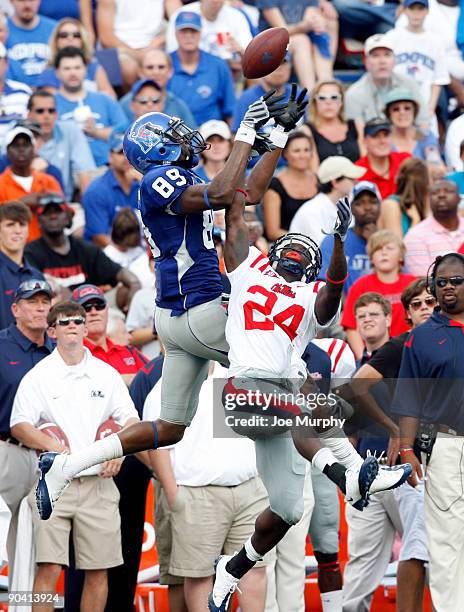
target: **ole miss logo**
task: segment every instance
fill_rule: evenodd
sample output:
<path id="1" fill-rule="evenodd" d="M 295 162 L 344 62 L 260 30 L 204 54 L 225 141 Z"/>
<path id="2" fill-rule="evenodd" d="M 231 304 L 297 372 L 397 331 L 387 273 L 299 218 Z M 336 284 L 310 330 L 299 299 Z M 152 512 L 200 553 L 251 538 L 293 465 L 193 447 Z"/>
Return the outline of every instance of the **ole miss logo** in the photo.
<path id="1" fill-rule="evenodd" d="M 272 291 L 279 293 L 287 297 L 294 298 L 295 298 L 295 293 L 290 286 L 282 284 L 276 283 L 271 288 Z"/>

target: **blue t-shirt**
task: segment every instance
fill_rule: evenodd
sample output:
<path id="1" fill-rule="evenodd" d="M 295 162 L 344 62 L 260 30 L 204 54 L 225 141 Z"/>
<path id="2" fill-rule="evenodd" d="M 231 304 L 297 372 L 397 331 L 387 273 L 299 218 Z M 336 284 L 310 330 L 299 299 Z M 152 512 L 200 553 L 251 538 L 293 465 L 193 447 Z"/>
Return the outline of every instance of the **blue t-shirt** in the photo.
<path id="1" fill-rule="evenodd" d="M 80 13 L 79 0 L 41 0 L 39 11 L 39 14 L 58 21 L 59 20 L 66 17 L 70 17 L 76 19 L 80 19 Z"/>
<path id="2" fill-rule="evenodd" d="M 156 302 L 159 307 L 172 309 L 174 316 L 182 315 L 189 308 L 213 300 L 222 294 L 222 285 L 217 254 L 213 239 L 213 217 L 211 209 L 196 213 L 185 214 L 181 212 L 180 199 L 184 190 L 192 185 L 204 183 L 192 170 L 176 166 L 154 166 L 143 178 L 140 185 L 139 207 L 144 225 L 145 235 L 155 258 L 156 292 Z"/>
<path id="3" fill-rule="evenodd" d="M 61 84 L 56 74 L 55 68 L 51 67 L 48 67 L 40 74 L 37 80 L 36 87 L 50 87 L 58 90 Z M 97 61 L 93 60 L 88 64 L 86 77 L 83 84 L 85 91 L 97 91 L 97 86 L 95 80 L 97 69 L 99 65 Z"/>
<path id="4" fill-rule="evenodd" d="M 371 273 L 371 266 L 367 252 L 367 241 L 361 237 L 351 228 L 348 231 L 344 246 L 348 269 L 348 277 L 344 286 L 344 292 L 347 293 L 355 281 L 366 274 Z M 318 277 L 325 280 L 334 245 L 334 237 L 330 235 L 325 237 L 320 246 L 322 257 L 322 266 Z"/>
<path id="5" fill-rule="evenodd" d="M 458 187 L 459 191 L 460 194 L 464 194 L 464 171 L 459 171 L 461 172 L 454 172 L 445 176 L 445 180 L 446 179 L 453 181 Z"/>
<path id="6" fill-rule="evenodd" d="M 57 109 L 60 120 L 65 121 L 74 121 L 74 110 L 79 106 L 83 106 L 88 105 L 92 111 L 92 115 L 98 127 L 113 127 L 126 121 L 124 113 L 116 102 L 105 94 L 97 92 L 89 92 L 82 101 L 78 102 L 71 101 L 67 99 L 60 93 L 55 94 Z M 109 149 L 108 142 L 87 136 L 88 140 L 96 165 L 101 166 L 108 163 L 109 153 Z"/>
<path id="7" fill-rule="evenodd" d="M 435 152 L 440 156 L 440 148 L 437 137 L 430 131 L 425 131 L 427 132 L 422 132 L 422 138 L 417 141 L 415 147 L 412 152 L 412 156 L 416 157 L 426 162 L 431 151 Z M 399 151 L 394 144 L 391 151 Z"/>
<path id="8" fill-rule="evenodd" d="M 105 174 L 95 179 L 88 187 L 84 194 L 82 201 L 85 212 L 85 231 L 84 238 L 89 240 L 94 236 L 100 234 L 110 234 L 113 220 L 118 211 L 122 208 L 129 207 L 133 209 L 137 209 L 138 197 L 138 181 L 134 180 L 129 194 L 125 193 L 116 179 L 111 167 Z"/>
<path id="9" fill-rule="evenodd" d="M 50 54 L 49 39 L 57 23 L 53 20 L 46 17 L 40 17 L 38 24 L 35 28 L 31 29 L 20 28 L 15 25 L 11 18 L 8 18 L 8 24 L 9 34 L 5 45 L 8 51 L 8 64 L 7 77 L 26 84 L 31 87 L 36 87 L 38 76 L 46 69 Z"/>
<path id="10" fill-rule="evenodd" d="M 193 74 L 185 72 L 182 68 L 177 51 L 171 54 L 173 64 L 174 74 L 168 84 L 168 89 L 181 99 L 186 101 L 198 125 L 212 119 L 225 120 L 233 115 L 235 103 L 235 97 L 233 80 L 231 72 L 227 62 L 211 54 L 201 51 L 199 64 Z"/>

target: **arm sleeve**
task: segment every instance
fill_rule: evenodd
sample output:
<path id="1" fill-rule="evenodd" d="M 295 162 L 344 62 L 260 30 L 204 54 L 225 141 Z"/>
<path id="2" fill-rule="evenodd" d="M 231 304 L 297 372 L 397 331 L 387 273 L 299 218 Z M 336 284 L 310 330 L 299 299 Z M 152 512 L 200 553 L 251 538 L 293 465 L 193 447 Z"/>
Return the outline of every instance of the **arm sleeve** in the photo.
<path id="1" fill-rule="evenodd" d="M 35 426 L 40 422 L 40 417 L 42 410 L 42 399 L 37 386 L 34 376 L 29 376 L 27 373 L 22 380 L 15 395 L 10 421 L 10 428 L 17 424 L 25 422 Z"/>

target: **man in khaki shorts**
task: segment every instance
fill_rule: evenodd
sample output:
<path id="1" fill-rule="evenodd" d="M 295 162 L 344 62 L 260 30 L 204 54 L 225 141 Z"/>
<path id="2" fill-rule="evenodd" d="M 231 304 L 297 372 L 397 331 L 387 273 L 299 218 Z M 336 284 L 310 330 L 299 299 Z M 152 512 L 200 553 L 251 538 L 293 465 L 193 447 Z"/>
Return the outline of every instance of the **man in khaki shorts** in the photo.
<path id="1" fill-rule="evenodd" d="M 99 428 L 110 416 L 122 426 L 137 422 L 138 416 L 123 380 L 115 369 L 93 356 L 82 344 L 87 331 L 85 323 L 86 313 L 81 305 L 71 302 L 63 302 L 52 307 L 47 318 L 50 337 L 56 340 L 57 348 L 25 375 L 19 386 L 13 407 L 10 425 L 15 438 L 32 449 L 46 449 L 49 437 L 38 428 L 42 421 L 58 426 L 63 449 L 78 450 L 95 440 Z M 119 492 L 112 479 L 120 470 L 121 460 L 112 460 L 80 472 L 61 499 L 51 520 L 47 522 L 41 521 L 35 509 L 34 491 L 28 496 L 33 511 L 34 532 L 38 570 L 34 583 L 34 592 L 54 592 L 61 569 L 69 564 L 69 535 L 72 528 L 77 568 L 85 570 L 85 580 L 80 611 L 104 612 L 107 595 L 107 568 L 123 564 L 120 533 Z M 34 606 L 33 611 L 38 612 L 42 607 Z"/>

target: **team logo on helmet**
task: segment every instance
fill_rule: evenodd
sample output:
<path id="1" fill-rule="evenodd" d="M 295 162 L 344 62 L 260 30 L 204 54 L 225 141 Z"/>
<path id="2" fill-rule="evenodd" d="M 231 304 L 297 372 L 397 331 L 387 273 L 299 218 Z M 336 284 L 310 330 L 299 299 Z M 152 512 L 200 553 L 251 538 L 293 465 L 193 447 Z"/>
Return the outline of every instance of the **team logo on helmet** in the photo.
<path id="1" fill-rule="evenodd" d="M 161 126 L 150 123 L 144 124 L 139 124 L 135 123 L 129 135 L 130 140 L 138 145 L 144 154 L 148 154 L 150 150 L 160 142 L 160 138 L 163 132 L 163 128 Z"/>

